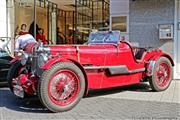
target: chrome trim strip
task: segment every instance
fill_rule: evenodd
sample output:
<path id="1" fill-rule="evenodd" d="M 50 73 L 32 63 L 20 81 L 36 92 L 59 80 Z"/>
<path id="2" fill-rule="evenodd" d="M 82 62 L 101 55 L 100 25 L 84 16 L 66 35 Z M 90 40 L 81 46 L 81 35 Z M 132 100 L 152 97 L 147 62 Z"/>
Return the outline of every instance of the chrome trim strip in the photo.
<path id="1" fill-rule="evenodd" d="M 141 68 L 132 70 L 129 70 L 126 65 L 121 65 L 119 66 L 85 66 L 84 69 L 87 70 L 92 70 L 105 69 L 118 69 L 127 68 L 125 69 L 124 70 L 124 71 L 120 73 L 117 74 L 132 74 L 140 72 L 144 72 L 147 70 L 145 68 Z"/>
<path id="2" fill-rule="evenodd" d="M 145 72 L 146 69 L 145 68 L 142 68 L 138 69 L 132 70 L 131 69 L 130 74 L 141 72 Z"/>
<path id="3" fill-rule="evenodd" d="M 115 68 L 122 67 L 124 65 L 120 66 L 87 66 L 83 68 L 86 70 L 91 70 L 102 69 Z"/>
<path id="4" fill-rule="evenodd" d="M 11 69 L 9 68 L 4 68 L 6 69 L 2 69 L 0 70 L 1 72 L 5 71 L 9 71 Z"/>

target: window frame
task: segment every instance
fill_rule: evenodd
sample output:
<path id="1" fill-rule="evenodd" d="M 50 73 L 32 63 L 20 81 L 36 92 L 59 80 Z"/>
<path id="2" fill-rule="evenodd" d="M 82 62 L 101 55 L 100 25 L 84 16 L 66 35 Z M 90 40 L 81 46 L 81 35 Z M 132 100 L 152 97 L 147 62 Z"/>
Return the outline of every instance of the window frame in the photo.
<path id="1" fill-rule="evenodd" d="M 113 23 L 111 22 L 113 22 L 112 19 L 114 17 L 126 17 L 126 21 L 127 27 L 126 25 L 127 29 L 126 27 L 126 32 L 124 32 L 120 31 L 120 32 L 125 34 L 129 34 L 129 15 L 127 14 L 121 14 L 117 15 L 111 15 L 110 18 L 110 31 L 114 30 L 112 28 Z"/>

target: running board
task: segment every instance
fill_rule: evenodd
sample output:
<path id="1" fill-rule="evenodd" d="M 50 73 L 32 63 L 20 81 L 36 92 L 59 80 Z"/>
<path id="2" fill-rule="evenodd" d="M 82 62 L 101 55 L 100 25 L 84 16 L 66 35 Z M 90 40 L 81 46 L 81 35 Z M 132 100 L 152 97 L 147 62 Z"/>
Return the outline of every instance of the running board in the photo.
<path id="1" fill-rule="evenodd" d="M 131 70 L 129 70 L 126 65 L 123 65 L 119 66 L 85 66 L 84 69 L 87 70 L 96 70 L 101 69 L 108 70 L 111 76 L 112 75 L 122 75 L 129 74 L 133 74 L 141 72 L 143 72 L 147 69 L 143 68 L 142 68 Z"/>

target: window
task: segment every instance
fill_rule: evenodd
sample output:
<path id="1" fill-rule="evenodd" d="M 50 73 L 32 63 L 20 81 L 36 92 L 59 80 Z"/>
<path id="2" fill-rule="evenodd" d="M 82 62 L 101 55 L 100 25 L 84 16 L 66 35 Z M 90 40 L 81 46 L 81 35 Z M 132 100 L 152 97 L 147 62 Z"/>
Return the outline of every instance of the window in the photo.
<path id="1" fill-rule="evenodd" d="M 113 17 L 112 18 L 112 30 L 120 30 L 122 32 L 127 32 L 127 16 L 115 16 Z"/>

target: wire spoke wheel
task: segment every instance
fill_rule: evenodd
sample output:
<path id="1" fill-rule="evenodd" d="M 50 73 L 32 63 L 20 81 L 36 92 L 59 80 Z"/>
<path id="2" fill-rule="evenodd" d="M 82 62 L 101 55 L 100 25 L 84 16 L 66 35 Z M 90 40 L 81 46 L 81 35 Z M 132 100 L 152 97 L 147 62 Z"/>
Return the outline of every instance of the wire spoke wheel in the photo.
<path id="1" fill-rule="evenodd" d="M 84 95 L 85 87 L 85 80 L 84 75 L 79 67 L 78 67 L 72 63 L 67 62 L 63 62 L 61 63 L 57 63 L 50 67 L 50 69 L 44 71 L 39 82 L 38 93 L 39 97 L 41 101 L 50 111 L 55 112 L 61 112 L 69 110 L 76 106 Z"/>
<path id="2" fill-rule="evenodd" d="M 156 62 L 155 66 L 153 70 L 153 74 L 149 81 L 150 84 L 153 91 L 161 91 L 166 90 L 169 86 L 172 80 L 172 73 L 173 75 L 172 65 L 168 58 L 164 57 L 160 57 Z"/>
<path id="3" fill-rule="evenodd" d="M 163 87 L 169 82 L 170 78 L 170 68 L 168 64 L 169 63 L 163 62 L 161 62 L 157 68 L 156 73 L 156 75 L 155 76 L 157 81 L 156 81 L 159 86 Z"/>
<path id="4" fill-rule="evenodd" d="M 72 71 L 68 70 L 64 69 L 66 70 L 62 70 L 54 74 L 51 78 L 48 85 L 48 90 L 49 88 L 48 94 L 52 101 L 56 104 L 62 106 L 64 106 L 72 102 L 78 95 L 80 90 L 80 86 L 79 79 L 76 74 Z"/>

